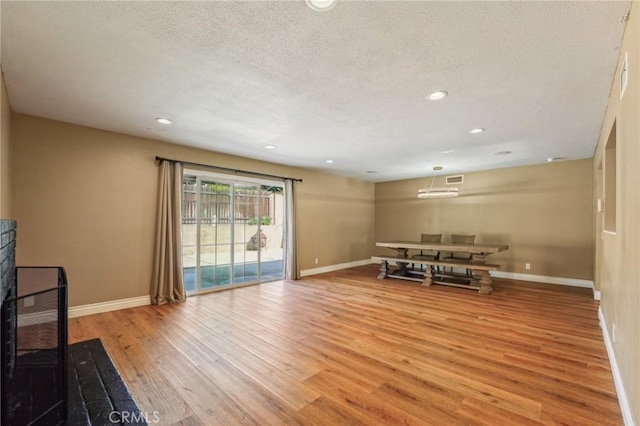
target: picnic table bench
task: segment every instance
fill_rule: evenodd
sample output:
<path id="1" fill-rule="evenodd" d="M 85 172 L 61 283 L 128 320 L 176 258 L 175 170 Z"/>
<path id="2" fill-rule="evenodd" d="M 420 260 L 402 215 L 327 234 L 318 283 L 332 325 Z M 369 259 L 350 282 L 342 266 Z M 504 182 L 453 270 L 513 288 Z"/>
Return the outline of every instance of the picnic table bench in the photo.
<path id="1" fill-rule="evenodd" d="M 482 263 L 482 262 L 447 261 L 435 259 L 421 259 L 417 257 L 391 256 L 378 255 L 372 256 L 372 260 L 379 261 L 381 265 L 378 279 L 393 278 L 419 282 L 426 286 L 434 284 L 438 284 L 462 288 L 466 288 L 477 289 L 479 294 L 490 294 L 492 291 L 490 271 L 499 269 L 499 265 Z M 471 277 L 452 274 L 447 274 L 439 270 L 440 267 L 469 269 L 473 272 Z M 409 264 L 417 264 L 426 266 L 425 271 L 409 268 Z M 393 271 L 389 272 L 389 263 L 395 263 L 398 267 Z"/>

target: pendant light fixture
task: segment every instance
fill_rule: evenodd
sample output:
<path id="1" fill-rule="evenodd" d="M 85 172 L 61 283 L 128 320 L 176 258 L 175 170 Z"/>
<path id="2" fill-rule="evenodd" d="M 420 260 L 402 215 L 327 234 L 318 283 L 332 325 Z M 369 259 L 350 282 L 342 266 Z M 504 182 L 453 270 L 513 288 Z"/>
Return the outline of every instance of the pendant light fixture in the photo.
<path id="1" fill-rule="evenodd" d="M 418 198 L 423 199 L 428 199 L 451 198 L 459 196 L 459 191 L 457 187 L 433 187 L 435 179 L 435 174 L 432 178 L 431 185 L 429 188 L 422 188 L 418 190 Z M 442 171 L 443 167 L 441 166 L 434 166 L 433 168 L 434 172 Z"/>

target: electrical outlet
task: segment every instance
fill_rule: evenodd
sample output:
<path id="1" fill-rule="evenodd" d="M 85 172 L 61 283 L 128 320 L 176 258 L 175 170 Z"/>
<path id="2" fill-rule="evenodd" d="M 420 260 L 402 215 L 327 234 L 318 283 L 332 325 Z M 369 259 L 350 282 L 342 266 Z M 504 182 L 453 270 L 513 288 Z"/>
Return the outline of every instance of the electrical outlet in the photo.
<path id="1" fill-rule="evenodd" d="M 319 263 L 319 259 L 317 258 L 315 258 L 314 261 L 316 265 Z"/>
<path id="2" fill-rule="evenodd" d="M 612 339 L 615 344 L 616 336 L 616 326 L 614 323 L 612 326 Z"/>
<path id="3" fill-rule="evenodd" d="M 530 270 L 531 268 L 531 264 L 529 263 L 525 263 L 525 268 L 526 270 Z"/>
<path id="4" fill-rule="evenodd" d="M 24 301 L 24 307 L 29 307 L 34 306 L 35 303 L 34 296 L 28 296 L 23 299 Z"/>

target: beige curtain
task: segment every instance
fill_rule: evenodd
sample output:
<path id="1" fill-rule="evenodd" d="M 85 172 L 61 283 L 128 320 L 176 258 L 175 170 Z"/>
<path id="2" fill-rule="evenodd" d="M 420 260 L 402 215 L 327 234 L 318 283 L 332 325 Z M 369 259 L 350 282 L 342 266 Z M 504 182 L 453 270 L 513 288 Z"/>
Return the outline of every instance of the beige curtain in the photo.
<path id="1" fill-rule="evenodd" d="M 178 163 L 162 160 L 160 165 L 155 244 L 151 291 L 151 304 L 161 305 L 167 303 L 180 302 L 186 299 L 183 278 L 181 247 L 181 203 L 182 181 L 182 165 Z"/>
<path id="2" fill-rule="evenodd" d="M 297 258 L 297 240 L 295 206 L 295 181 L 291 179 L 284 179 L 285 189 L 285 213 L 286 217 L 285 224 L 285 279 L 290 280 L 295 280 L 299 279 L 299 272 Z"/>

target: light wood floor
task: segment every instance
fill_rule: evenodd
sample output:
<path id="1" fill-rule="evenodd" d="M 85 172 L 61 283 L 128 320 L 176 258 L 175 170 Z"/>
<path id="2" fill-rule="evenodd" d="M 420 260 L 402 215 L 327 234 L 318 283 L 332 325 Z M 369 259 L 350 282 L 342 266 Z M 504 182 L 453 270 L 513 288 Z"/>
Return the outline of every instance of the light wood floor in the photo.
<path id="1" fill-rule="evenodd" d="M 70 342 L 100 337 L 143 412 L 159 411 L 160 424 L 203 425 L 257 424 L 262 425 L 290 424 L 337 425 L 364 424 L 469 424 L 502 425 L 557 424 L 590 425 L 623 424 L 597 317 L 597 303 L 586 289 L 495 279 L 493 295 L 485 296 L 467 290 L 436 286 L 427 288 L 401 281 L 375 279 L 379 267 L 369 266 L 304 278 L 297 282 L 277 282 L 195 297 L 182 304 L 130 309 L 74 319 L 69 321 Z"/>

